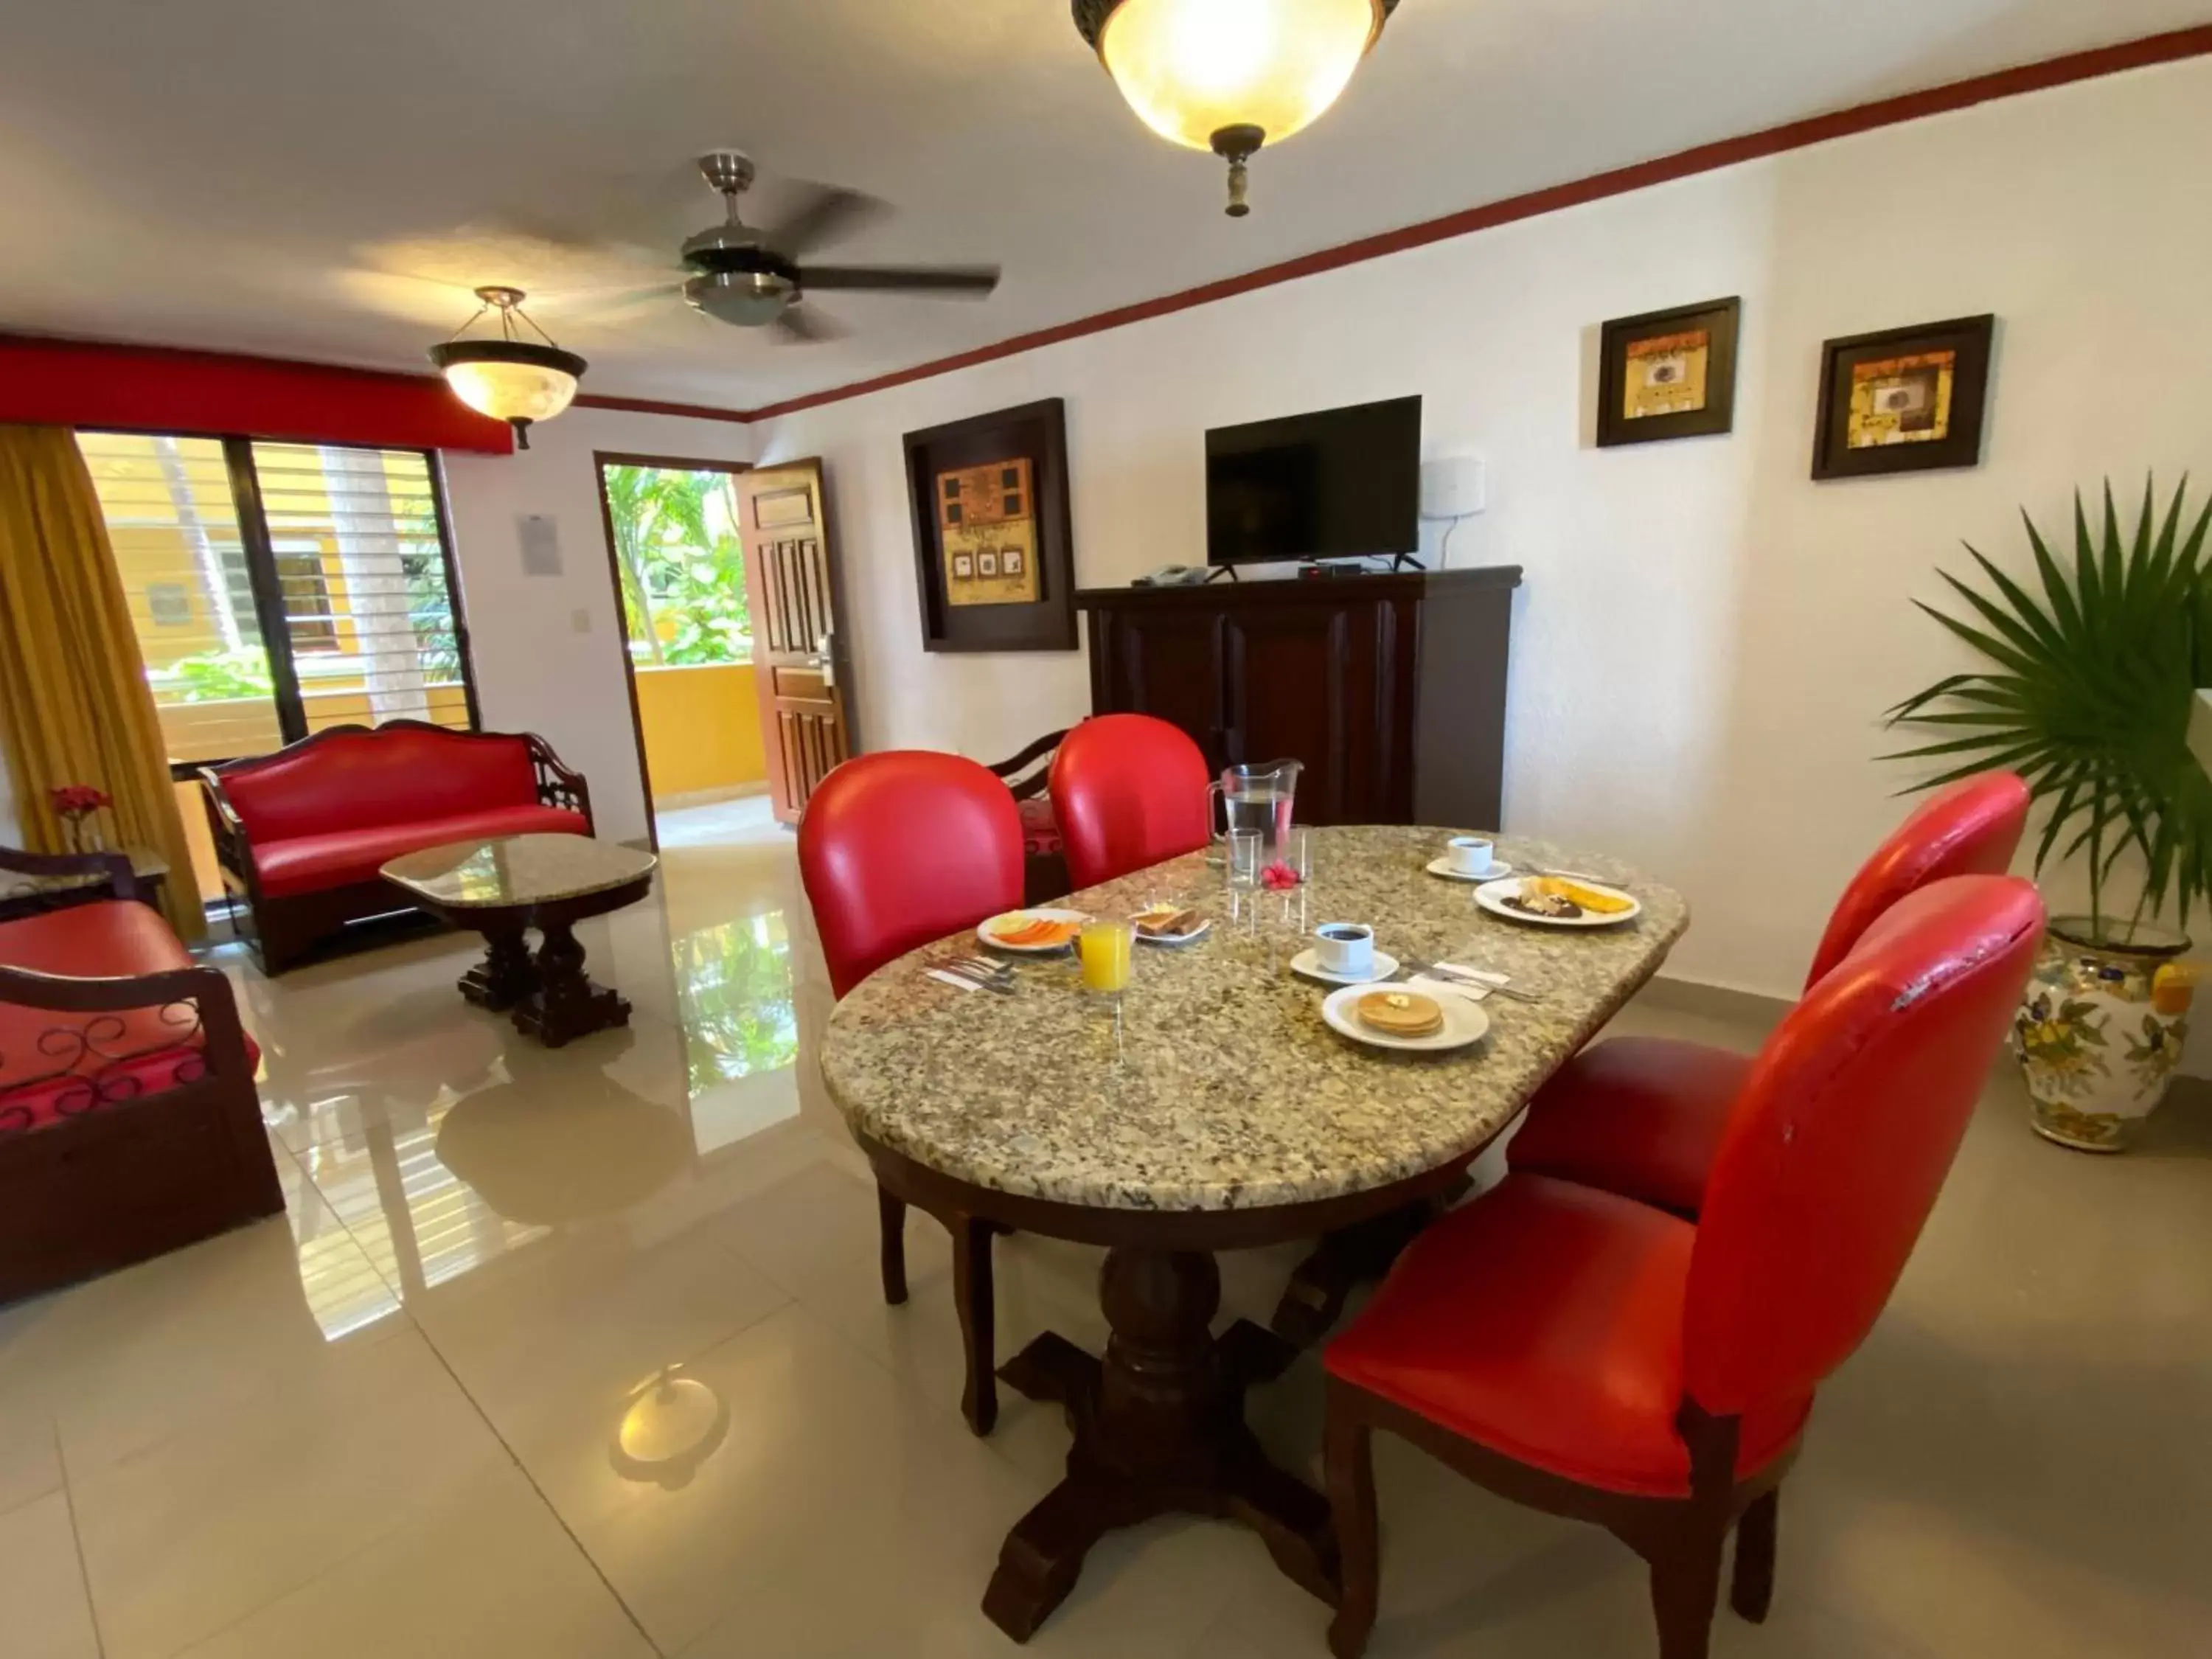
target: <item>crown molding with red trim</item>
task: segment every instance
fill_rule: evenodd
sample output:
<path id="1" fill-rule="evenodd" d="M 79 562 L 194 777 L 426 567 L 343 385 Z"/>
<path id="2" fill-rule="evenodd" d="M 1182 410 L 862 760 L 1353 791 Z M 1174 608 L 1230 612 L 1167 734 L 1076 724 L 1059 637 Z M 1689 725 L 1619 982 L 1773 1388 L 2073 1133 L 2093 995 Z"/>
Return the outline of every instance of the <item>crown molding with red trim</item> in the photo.
<path id="1" fill-rule="evenodd" d="M 508 429 L 459 405 L 438 378 L 242 355 L 0 333 L 0 422 L 135 428 L 174 432 L 244 432 L 273 438 L 509 453 Z M 747 410 L 585 393 L 574 400 L 581 407 L 747 424 L 841 402 L 1418 247 L 1798 149 L 2102 76 L 2212 55 L 2212 23 L 2021 65 L 1790 123 L 1475 207 L 905 368 Z"/>
<path id="2" fill-rule="evenodd" d="M 2212 25 L 2203 25 L 2021 65 L 1790 123 L 1453 213 L 1172 294 L 1114 309 L 901 370 L 755 409 L 749 419 L 766 420 L 859 397 L 1448 240 L 1692 176 L 1880 129 L 2117 73 L 2212 54 Z"/>

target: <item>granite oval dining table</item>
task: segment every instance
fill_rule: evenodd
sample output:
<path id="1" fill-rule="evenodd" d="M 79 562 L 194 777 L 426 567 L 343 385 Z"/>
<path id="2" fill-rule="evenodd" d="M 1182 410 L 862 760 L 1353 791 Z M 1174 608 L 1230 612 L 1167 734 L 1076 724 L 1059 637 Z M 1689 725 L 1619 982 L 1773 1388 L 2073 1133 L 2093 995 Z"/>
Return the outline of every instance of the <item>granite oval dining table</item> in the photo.
<path id="1" fill-rule="evenodd" d="M 1518 870 L 1564 868 L 1597 876 L 1636 895 L 1643 912 L 1621 926 L 1569 931 L 1501 919 L 1476 906 L 1472 888 L 1426 872 L 1450 830 L 1353 826 L 1309 830 L 1309 881 L 1289 892 L 1229 890 L 1218 863 L 1197 852 L 1078 894 L 1066 902 L 1094 915 L 1125 915 L 1160 900 L 1200 910 L 1212 927 L 1188 946 L 1141 946 L 1117 1002 L 1086 992 L 1066 957 L 1023 960 L 1012 996 L 957 989 L 929 975 L 931 963 L 977 947 L 973 934 L 921 949 L 881 969 L 839 1003 L 820 1048 L 826 1086 L 890 1194 L 931 1212 L 1107 1247 L 1100 1292 L 1111 1336 L 1102 1358 L 1047 1332 L 999 1371 L 1022 1395 L 1063 1405 L 1073 1434 L 1065 1478 L 1012 1529 L 984 1599 L 984 1611 L 1017 1641 L 1027 1638 L 1073 1586 L 1088 1548 L 1107 1531 L 1175 1510 L 1231 1517 L 1255 1528 L 1283 1571 L 1326 1601 L 1337 1594 L 1334 1544 L 1322 1494 L 1267 1460 L 1243 1419 L 1245 1388 L 1278 1373 L 1289 1358 L 1281 1339 L 1247 1321 L 1212 1334 L 1220 1291 L 1214 1251 L 1321 1237 L 1412 1212 L 1462 1185 L 1467 1164 L 1511 1124 L 1536 1089 L 1651 976 L 1688 922 L 1680 896 L 1614 860 L 1507 836 L 1497 850 Z M 1471 1048 L 1429 1055 L 1383 1052 L 1344 1038 L 1322 1023 L 1321 988 L 1287 969 L 1315 925 L 1339 920 L 1372 923 L 1378 948 L 1409 963 L 1450 962 L 1504 973 L 1534 1001 L 1487 998 L 1488 1034 Z"/>

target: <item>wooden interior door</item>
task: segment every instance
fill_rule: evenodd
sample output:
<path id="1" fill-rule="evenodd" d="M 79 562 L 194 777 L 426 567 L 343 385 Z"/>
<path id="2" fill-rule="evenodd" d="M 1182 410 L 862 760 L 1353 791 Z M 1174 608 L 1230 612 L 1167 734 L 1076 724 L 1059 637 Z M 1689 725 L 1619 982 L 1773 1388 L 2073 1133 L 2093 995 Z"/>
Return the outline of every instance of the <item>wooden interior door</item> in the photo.
<path id="1" fill-rule="evenodd" d="M 780 822 L 795 824 L 813 790 L 831 769 L 849 757 L 849 743 L 835 609 L 835 565 L 818 459 L 755 469 L 735 479 L 753 638 L 757 690 L 774 811 Z"/>

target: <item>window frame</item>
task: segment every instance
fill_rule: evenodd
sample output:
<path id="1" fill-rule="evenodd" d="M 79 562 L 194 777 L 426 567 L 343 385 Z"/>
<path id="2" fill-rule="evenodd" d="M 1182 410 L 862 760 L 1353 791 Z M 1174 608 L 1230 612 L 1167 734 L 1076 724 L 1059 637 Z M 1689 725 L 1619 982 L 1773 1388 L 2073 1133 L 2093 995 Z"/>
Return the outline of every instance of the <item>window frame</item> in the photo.
<path id="1" fill-rule="evenodd" d="M 222 447 L 256 622 L 269 660 L 275 710 L 283 748 L 304 741 L 309 734 L 275 547 L 252 448 L 256 442 L 416 455 L 425 461 L 470 731 L 483 731 L 471 632 L 455 552 L 443 458 L 439 450 L 410 446 L 336 443 L 313 439 L 100 424 L 75 428 L 84 434 L 212 440 Z M 173 781 L 191 781 L 203 769 L 252 757 L 233 756 L 170 763 Z"/>

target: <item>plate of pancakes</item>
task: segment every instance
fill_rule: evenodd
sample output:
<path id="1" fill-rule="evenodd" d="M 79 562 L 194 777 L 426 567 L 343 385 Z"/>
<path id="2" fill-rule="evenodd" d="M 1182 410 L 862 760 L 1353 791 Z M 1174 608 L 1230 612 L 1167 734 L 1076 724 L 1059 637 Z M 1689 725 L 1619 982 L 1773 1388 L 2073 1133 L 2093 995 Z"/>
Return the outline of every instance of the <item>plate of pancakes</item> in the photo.
<path id="1" fill-rule="evenodd" d="M 1490 1025 L 1486 1012 L 1474 1002 L 1454 994 L 1432 995 L 1402 985 L 1348 985 L 1329 994 L 1321 1005 L 1324 1022 L 1342 1035 L 1373 1047 L 1410 1052 L 1443 1052 L 1465 1048 L 1482 1039 Z"/>

